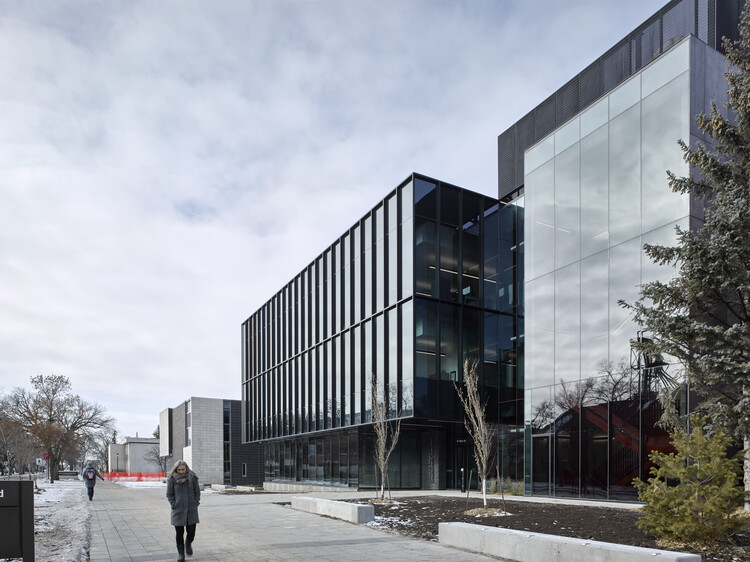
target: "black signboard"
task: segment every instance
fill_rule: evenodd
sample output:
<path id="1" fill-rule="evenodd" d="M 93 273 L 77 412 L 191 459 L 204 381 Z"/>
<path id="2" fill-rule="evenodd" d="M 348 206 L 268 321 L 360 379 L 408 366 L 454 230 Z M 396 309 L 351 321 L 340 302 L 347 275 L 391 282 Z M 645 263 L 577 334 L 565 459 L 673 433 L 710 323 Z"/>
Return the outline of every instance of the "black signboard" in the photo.
<path id="1" fill-rule="evenodd" d="M 34 512 L 33 481 L 0 481 L 0 558 L 15 558 L 22 557 L 25 562 L 34 562 Z"/>

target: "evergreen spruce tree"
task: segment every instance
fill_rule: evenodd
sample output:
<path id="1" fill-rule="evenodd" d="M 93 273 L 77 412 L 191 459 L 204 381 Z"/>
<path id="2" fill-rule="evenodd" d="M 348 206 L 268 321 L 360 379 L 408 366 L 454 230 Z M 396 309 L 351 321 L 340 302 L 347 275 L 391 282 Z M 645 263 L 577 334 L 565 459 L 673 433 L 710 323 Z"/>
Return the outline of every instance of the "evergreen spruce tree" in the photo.
<path id="1" fill-rule="evenodd" d="M 681 428 L 670 434 L 677 453 L 666 454 L 655 450 L 648 456 L 654 464 L 650 470 L 652 476 L 646 483 L 636 478 L 635 483 L 640 499 L 647 503 L 643 508 L 644 515 L 637 524 L 643 530 L 658 537 L 672 538 L 687 542 L 721 538 L 744 524 L 745 520 L 736 511 L 742 505 L 744 493 L 738 484 L 741 461 L 737 458 L 727 458 L 727 450 L 732 440 L 727 431 L 722 427 L 710 438 L 704 431 L 706 418 L 692 416 L 693 431 L 689 433 Z"/>
<path id="2" fill-rule="evenodd" d="M 650 259 L 660 265 L 670 264 L 678 269 L 677 277 L 668 283 L 654 282 L 642 286 L 640 301 L 632 305 L 621 303 L 634 312 L 634 319 L 651 335 L 653 342 L 645 351 L 672 355 L 684 366 L 687 383 L 702 397 L 701 410 L 707 413 L 714 427 L 726 427 L 745 449 L 744 466 L 745 491 L 750 491 L 750 13 L 746 11 L 741 16 L 739 41 L 725 43 L 730 70 L 725 74 L 729 85 L 726 118 L 713 103 L 710 114 L 697 116 L 697 123 L 708 139 L 706 143 L 691 147 L 681 142 L 685 160 L 691 165 L 690 177 L 677 177 L 669 172 L 670 185 L 673 190 L 706 201 L 705 222 L 698 230 L 685 231 L 678 229 L 677 247 L 646 245 L 645 250 Z M 745 510 L 750 512 L 750 499 L 746 499 Z"/>

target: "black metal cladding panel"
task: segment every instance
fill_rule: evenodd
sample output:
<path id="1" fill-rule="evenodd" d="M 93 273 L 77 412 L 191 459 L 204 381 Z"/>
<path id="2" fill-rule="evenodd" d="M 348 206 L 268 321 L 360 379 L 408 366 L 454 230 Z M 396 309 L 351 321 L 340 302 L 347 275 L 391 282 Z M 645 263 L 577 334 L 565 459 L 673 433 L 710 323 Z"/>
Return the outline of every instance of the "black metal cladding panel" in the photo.
<path id="1" fill-rule="evenodd" d="M 657 57 L 661 52 L 661 20 L 657 18 L 643 28 L 638 39 L 637 52 L 641 56 L 637 58 L 637 65 L 635 71 L 639 70 Z"/>
<path id="2" fill-rule="evenodd" d="M 533 142 L 537 142 L 545 137 L 556 128 L 556 96 L 553 94 L 540 104 L 534 111 L 535 116 L 534 121 L 534 138 Z"/>
<path id="3" fill-rule="evenodd" d="M 579 89 L 580 80 L 578 75 L 556 92 L 556 126 L 563 124 L 578 113 L 581 107 Z"/>
<path id="4" fill-rule="evenodd" d="M 515 129 L 511 127 L 498 137 L 498 184 L 500 193 L 504 196 L 509 194 L 516 189 L 515 154 L 514 145 L 515 147 Z"/>
<path id="5" fill-rule="evenodd" d="M 515 168 L 515 173 L 514 190 L 523 185 L 524 177 L 524 154 L 525 150 L 536 142 L 535 129 L 535 115 L 533 112 L 528 114 L 517 123 L 515 127 L 516 139 L 514 150 Z"/>
<path id="6" fill-rule="evenodd" d="M 697 37 L 703 42 L 708 43 L 708 8 L 709 0 L 697 0 L 695 7 L 695 24 Z"/>
<path id="7" fill-rule="evenodd" d="M 717 0 L 718 7 L 716 19 L 716 39 L 720 46 L 723 45 L 722 38 L 727 37 L 735 42 L 739 37 L 738 27 L 736 23 L 739 19 L 743 3 L 743 0 Z M 723 47 L 720 51 L 724 52 Z"/>
<path id="8" fill-rule="evenodd" d="M 662 20 L 662 41 L 664 46 L 661 51 L 667 50 L 673 41 L 675 41 L 689 34 L 698 35 L 695 17 L 696 17 L 696 2 L 688 1 L 680 3 L 665 11 Z"/>
<path id="9" fill-rule="evenodd" d="M 599 59 L 589 66 L 580 74 L 579 84 L 580 98 L 580 107 L 585 108 L 601 97 L 604 92 L 603 87 L 602 60 Z"/>
<path id="10" fill-rule="evenodd" d="M 622 42 L 613 49 L 612 49 L 601 59 L 603 84 L 602 85 L 603 93 L 610 91 L 632 74 L 631 67 L 631 58 L 630 41 L 628 40 Z"/>

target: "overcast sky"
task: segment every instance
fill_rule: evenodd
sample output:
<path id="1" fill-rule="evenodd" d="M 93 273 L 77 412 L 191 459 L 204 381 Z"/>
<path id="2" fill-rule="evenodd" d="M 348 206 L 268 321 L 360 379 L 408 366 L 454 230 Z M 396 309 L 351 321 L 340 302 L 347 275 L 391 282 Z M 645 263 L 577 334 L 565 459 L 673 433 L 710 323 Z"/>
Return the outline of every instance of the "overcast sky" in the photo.
<path id="1" fill-rule="evenodd" d="M 441 1 L 402 0 L 120 1 L 0 0 L 0 396 L 41 373 L 69 376 L 76 394 L 104 406 L 116 419 L 120 435 L 150 435 L 157 426 L 159 412 L 194 396 L 240 399 L 240 324 L 412 171 L 497 197 L 497 136 L 657 10 L 665 2 L 634 0 L 497 0 Z"/>

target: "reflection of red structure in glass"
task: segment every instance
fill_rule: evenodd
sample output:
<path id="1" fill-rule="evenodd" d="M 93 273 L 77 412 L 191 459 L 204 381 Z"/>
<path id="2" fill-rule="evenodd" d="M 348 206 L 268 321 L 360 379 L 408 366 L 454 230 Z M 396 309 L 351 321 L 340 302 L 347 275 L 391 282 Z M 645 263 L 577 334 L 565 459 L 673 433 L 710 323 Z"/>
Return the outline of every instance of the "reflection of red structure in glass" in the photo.
<path id="1" fill-rule="evenodd" d="M 647 455 L 654 450 L 669 452 L 673 451 L 668 433 L 654 425 L 663 413 L 655 394 L 641 403 L 637 396 L 632 399 L 581 407 L 574 407 L 571 411 L 580 412 L 583 426 L 590 424 L 599 430 L 598 434 L 609 435 L 609 487 L 628 488 L 629 495 L 636 495 L 630 489 L 633 479 L 639 476 L 639 457 L 643 465 L 643 474 L 647 474 L 651 465 Z M 601 462 L 590 468 L 594 480 L 606 487 L 607 462 Z"/>
<path id="2" fill-rule="evenodd" d="M 637 494 L 631 483 L 635 477 L 647 477 L 651 464 L 648 457 L 651 451 L 673 452 L 668 432 L 656 425 L 663 412 L 655 387 L 666 378 L 662 363 L 648 365 L 647 369 L 642 362 L 640 370 L 624 364 L 617 373 L 576 382 L 558 384 L 556 398 L 539 402 L 531 425 L 533 445 L 532 485 L 534 494 L 547 495 L 619 499 L 635 499 Z M 554 487 L 548 487 L 548 480 Z"/>

